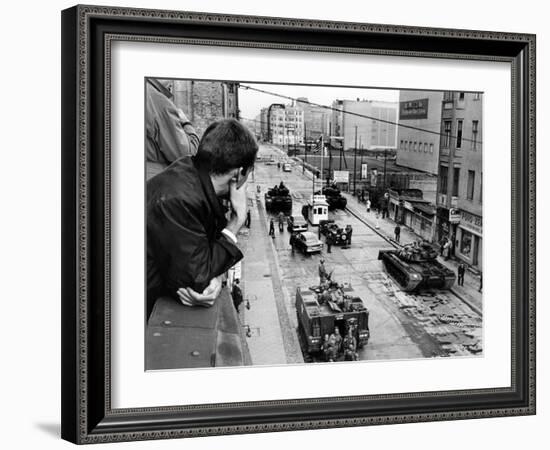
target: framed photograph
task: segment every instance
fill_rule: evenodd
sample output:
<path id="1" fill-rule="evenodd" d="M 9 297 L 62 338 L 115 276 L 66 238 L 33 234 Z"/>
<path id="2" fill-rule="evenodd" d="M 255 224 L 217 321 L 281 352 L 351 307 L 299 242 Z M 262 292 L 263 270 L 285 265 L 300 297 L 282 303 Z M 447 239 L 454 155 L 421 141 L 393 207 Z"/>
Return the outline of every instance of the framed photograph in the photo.
<path id="1" fill-rule="evenodd" d="M 78 444 L 535 414 L 535 35 L 91 6 L 76 6 L 62 12 L 62 274 L 62 438 Z"/>

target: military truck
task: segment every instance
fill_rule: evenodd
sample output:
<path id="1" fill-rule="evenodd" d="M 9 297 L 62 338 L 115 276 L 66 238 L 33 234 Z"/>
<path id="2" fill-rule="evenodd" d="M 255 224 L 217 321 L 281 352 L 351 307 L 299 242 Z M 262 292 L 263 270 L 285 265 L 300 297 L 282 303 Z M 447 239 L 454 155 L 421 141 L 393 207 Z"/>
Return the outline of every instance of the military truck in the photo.
<path id="1" fill-rule="evenodd" d="M 342 246 L 347 244 L 348 236 L 346 230 L 335 223 L 334 220 L 324 220 L 319 223 L 320 228 L 320 232 L 328 238 L 328 237 L 332 238 L 331 245 L 338 245 Z"/>
<path id="2" fill-rule="evenodd" d="M 292 211 L 292 198 L 289 189 L 281 182 L 277 187 L 277 185 L 269 189 L 265 195 L 265 206 L 267 211 L 278 212 L 283 212 L 288 213 Z"/>
<path id="3" fill-rule="evenodd" d="M 337 327 L 341 336 L 346 336 L 351 326 L 353 335 L 359 349 L 367 344 L 370 336 L 369 325 L 369 312 L 360 298 L 354 295 L 353 289 L 349 286 L 339 285 L 329 280 L 324 285 L 314 286 L 306 290 L 298 287 L 296 291 L 295 305 L 297 315 L 298 329 L 305 361 L 319 360 L 322 350 L 324 336 L 333 334 Z M 342 351 L 338 359 L 345 358 Z"/>
<path id="4" fill-rule="evenodd" d="M 393 250 L 383 250 L 379 251 L 378 259 L 383 261 L 385 269 L 391 277 L 395 279 L 400 286 L 405 291 L 419 291 L 425 289 L 450 289 L 455 282 L 456 276 L 454 272 L 439 262 L 437 259 L 438 252 L 432 245 L 426 242 L 418 243 L 415 242 Z"/>

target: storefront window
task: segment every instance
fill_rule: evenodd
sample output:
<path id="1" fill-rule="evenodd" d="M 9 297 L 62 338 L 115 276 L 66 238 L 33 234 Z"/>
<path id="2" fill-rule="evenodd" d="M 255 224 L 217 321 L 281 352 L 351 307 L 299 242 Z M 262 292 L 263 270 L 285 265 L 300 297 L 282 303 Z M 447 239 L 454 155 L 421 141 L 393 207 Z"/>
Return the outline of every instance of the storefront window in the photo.
<path id="1" fill-rule="evenodd" d="M 470 255 L 472 244 L 472 239 L 473 235 L 470 233 L 463 230 L 462 231 L 462 232 L 460 244 L 460 251 L 463 255 L 468 256 Z"/>

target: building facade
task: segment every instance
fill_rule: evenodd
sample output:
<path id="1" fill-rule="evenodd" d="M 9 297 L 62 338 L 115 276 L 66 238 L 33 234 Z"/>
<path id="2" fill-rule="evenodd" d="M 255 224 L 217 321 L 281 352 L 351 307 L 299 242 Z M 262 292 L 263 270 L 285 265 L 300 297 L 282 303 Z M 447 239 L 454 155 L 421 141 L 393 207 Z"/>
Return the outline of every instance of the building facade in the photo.
<path id="1" fill-rule="evenodd" d="M 201 137 L 206 128 L 214 121 L 226 118 L 239 118 L 238 95 L 238 90 L 237 83 L 184 80 L 163 80 L 165 84 L 172 93 L 174 102 L 177 107 L 181 109 L 192 123 L 199 137 Z"/>
<path id="2" fill-rule="evenodd" d="M 289 146 L 304 145 L 304 110 L 300 107 L 289 105 L 275 104 L 267 108 L 267 115 L 266 120 L 268 128 L 267 136 L 267 140 L 273 144 L 290 147 Z"/>
<path id="3" fill-rule="evenodd" d="M 395 149 L 397 141 L 397 119 L 398 107 L 397 103 L 356 99 L 357 100 L 335 100 L 332 105 L 334 109 L 331 115 L 331 135 L 343 138 L 343 150 L 350 150 L 355 148 L 373 150 Z M 352 114 L 347 114 L 341 111 L 344 111 Z"/>
<path id="4" fill-rule="evenodd" d="M 331 111 L 325 108 L 307 103 L 308 99 L 304 97 L 299 97 L 297 104 L 304 111 L 304 135 L 306 140 L 316 140 L 323 136 L 326 138 L 329 134 L 329 120 L 331 115 Z"/>
<path id="5" fill-rule="evenodd" d="M 443 92 L 439 91 L 417 91 L 401 90 L 399 97 L 399 124 L 397 142 L 396 164 L 403 167 L 410 168 L 432 174 L 437 176 L 439 167 L 439 146 L 440 142 L 439 135 L 441 127 L 441 116 Z"/>
<path id="6" fill-rule="evenodd" d="M 437 204 L 437 238 L 440 240 L 447 236 L 452 241 L 452 252 L 455 257 L 480 270 L 482 269 L 482 206 L 483 202 L 482 181 L 483 172 L 482 159 L 482 93 L 452 92 L 448 91 L 443 96 L 441 114 L 441 126 Z"/>

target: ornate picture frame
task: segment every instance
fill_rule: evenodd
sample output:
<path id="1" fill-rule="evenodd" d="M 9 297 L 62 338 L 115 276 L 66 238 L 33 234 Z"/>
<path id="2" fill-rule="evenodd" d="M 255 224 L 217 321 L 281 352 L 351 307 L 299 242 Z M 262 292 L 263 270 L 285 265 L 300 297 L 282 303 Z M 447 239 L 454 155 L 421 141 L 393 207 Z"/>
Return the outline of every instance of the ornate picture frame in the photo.
<path id="1" fill-rule="evenodd" d="M 62 13 L 62 437 L 77 444 L 339 427 L 535 414 L 535 35 L 353 23 L 90 6 L 75 6 Z M 361 54 L 507 62 L 511 67 L 512 202 L 511 365 L 511 386 L 463 390 L 312 398 L 123 409 L 112 409 L 111 394 L 111 275 L 110 186 L 112 181 L 110 108 L 111 90 L 111 45 L 117 41 L 152 42 L 160 44 L 186 44 Z"/>

